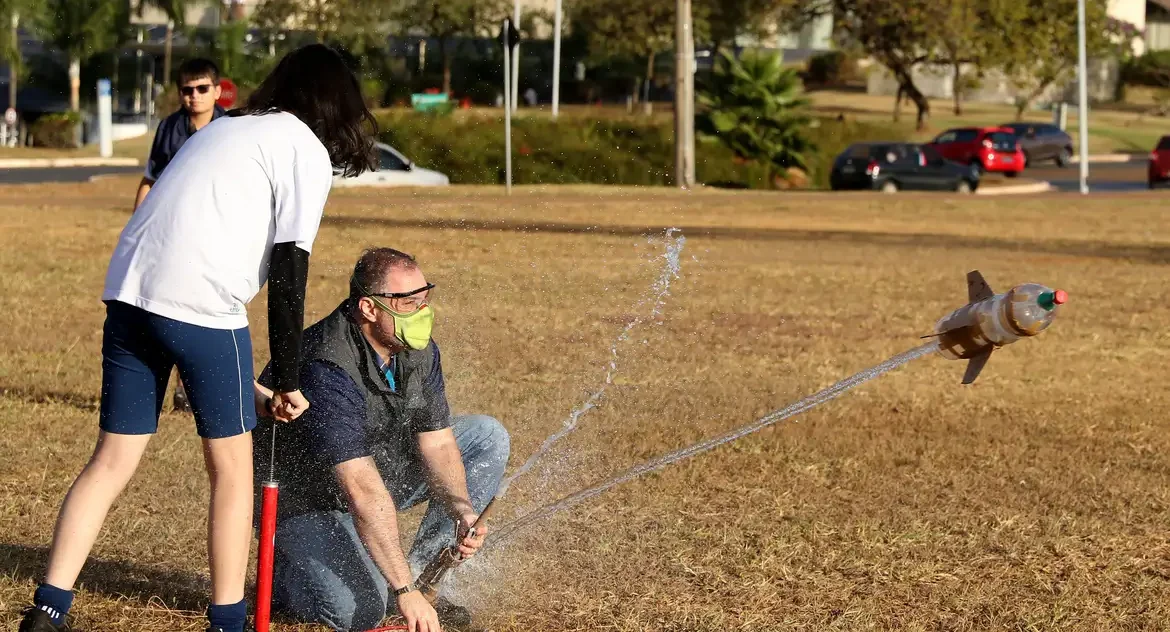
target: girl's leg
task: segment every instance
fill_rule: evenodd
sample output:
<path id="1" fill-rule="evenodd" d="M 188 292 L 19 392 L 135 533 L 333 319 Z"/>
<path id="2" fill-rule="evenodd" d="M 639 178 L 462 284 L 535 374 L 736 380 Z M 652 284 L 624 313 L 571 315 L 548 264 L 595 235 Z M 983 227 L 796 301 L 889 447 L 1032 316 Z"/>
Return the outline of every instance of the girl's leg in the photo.
<path id="1" fill-rule="evenodd" d="M 203 439 L 204 454 L 211 486 L 208 532 L 208 544 L 213 604 L 234 604 L 243 600 L 252 533 L 253 499 L 252 438 L 250 433 L 217 439 Z"/>
<path id="2" fill-rule="evenodd" d="M 211 487 L 211 497 L 208 522 L 208 550 L 213 596 L 207 613 L 211 629 L 227 632 L 242 632 L 246 617 L 244 590 L 252 535 L 253 493 L 252 431 L 256 424 L 252 355 L 248 329 L 217 330 L 186 326 L 173 337 L 177 341 L 176 360 L 194 415 L 197 429 L 203 440 L 204 454 Z"/>
<path id="3" fill-rule="evenodd" d="M 94 453 L 72 485 L 64 501 L 57 519 L 45 582 L 62 590 L 71 590 L 100 531 L 110 507 L 124 489 L 134 473 L 152 434 L 126 435 L 111 433 L 101 430 Z"/>

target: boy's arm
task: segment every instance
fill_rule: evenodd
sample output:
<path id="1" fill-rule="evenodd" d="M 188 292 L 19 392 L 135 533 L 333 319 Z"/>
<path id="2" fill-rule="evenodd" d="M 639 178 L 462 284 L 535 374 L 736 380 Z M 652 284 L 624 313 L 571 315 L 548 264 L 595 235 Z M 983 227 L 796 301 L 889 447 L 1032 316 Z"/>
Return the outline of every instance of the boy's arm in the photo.
<path id="1" fill-rule="evenodd" d="M 139 185 L 133 209 L 136 210 L 141 204 L 152 187 L 154 181 L 145 176 L 144 175 Z"/>
<path id="2" fill-rule="evenodd" d="M 137 210 L 172 157 L 164 146 L 163 140 L 169 135 L 168 119 L 164 119 L 156 129 L 151 148 L 146 164 L 144 176 L 140 182 L 137 192 L 133 211 Z"/>

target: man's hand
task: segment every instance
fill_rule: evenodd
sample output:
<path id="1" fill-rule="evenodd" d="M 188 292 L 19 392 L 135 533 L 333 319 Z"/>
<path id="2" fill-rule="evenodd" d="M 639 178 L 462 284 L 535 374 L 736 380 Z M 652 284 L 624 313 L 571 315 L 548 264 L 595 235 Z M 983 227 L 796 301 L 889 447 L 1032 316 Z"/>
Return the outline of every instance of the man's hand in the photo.
<path id="1" fill-rule="evenodd" d="M 463 560 L 465 560 L 471 557 L 482 548 L 489 530 L 486 524 L 476 526 L 474 537 L 469 535 L 470 525 L 475 523 L 478 518 L 477 514 L 466 514 L 459 522 L 457 528 L 457 540 L 459 545 L 458 550 Z"/>
<path id="2" fill-rule="evenodd" d="M 277 421 L 288 422 L 295 420 L 297 418 L 309 408 L 309 403 L 304 397 L 299 390 L 285 393 L 279 392 L 274 392 L 271 399 L 270 410 L 273 416 Z"/>
<path id="3" fill-rule="evenodd" d="M 431 605 L 419 591 L 413 590 L 397 597 L 398 611 L 405 619 L 410 632 L 441 632 L 437 613 Z"/>

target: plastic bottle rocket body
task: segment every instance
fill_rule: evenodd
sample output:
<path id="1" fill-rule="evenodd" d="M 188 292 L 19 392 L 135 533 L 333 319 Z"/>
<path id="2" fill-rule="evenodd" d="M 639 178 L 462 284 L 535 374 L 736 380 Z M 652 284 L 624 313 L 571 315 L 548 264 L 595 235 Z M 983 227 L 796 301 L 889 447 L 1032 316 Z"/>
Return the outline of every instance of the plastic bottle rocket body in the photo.
<path id="1" fill-rule="evenodd" d="M 969 303 L 939 320 L 932 335 L 938 337 L 938 353 L 948 359 L 970 359 L 963 383 L 970 385 L 976 378 L 994 349 L 1015 342 L 1021 338 L 1038 335 L 1051 324 L 1060 305 L 1067 301 L 1067 293 L 1034 283 L 1021 284 L 1002 294 L 994 294 L 978 270 L 968 273 Z"/>

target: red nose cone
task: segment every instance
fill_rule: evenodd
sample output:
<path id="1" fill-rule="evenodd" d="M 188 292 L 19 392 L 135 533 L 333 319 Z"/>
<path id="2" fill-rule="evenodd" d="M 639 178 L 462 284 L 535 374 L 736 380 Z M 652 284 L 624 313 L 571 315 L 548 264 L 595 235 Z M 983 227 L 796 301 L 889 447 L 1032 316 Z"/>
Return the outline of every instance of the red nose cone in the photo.
<path id="1" fill-rule="evenodd" d="M 1056 290 L 1054 294 L 1053 300 L 1055 304 L 1060 305 L 1066 303 L 1068 300 L 1068 295 L 1066 291 L 1062 290 Z"/>

